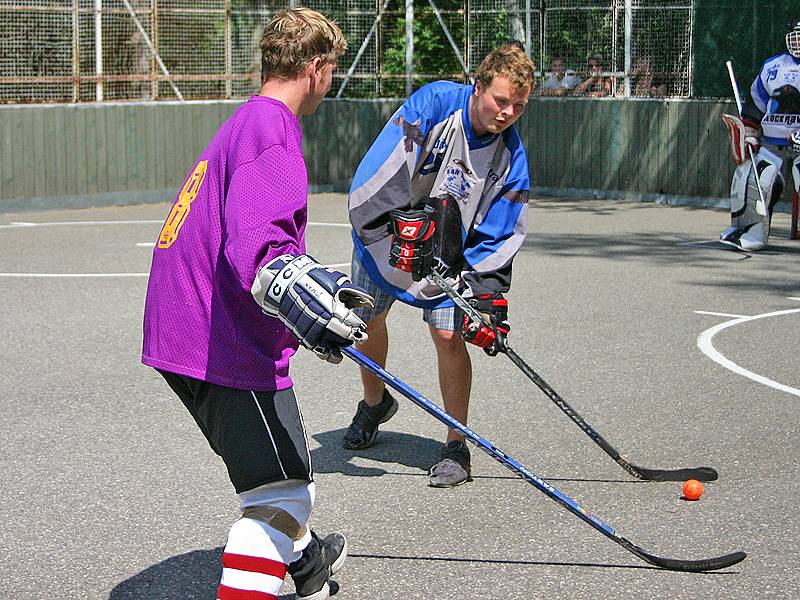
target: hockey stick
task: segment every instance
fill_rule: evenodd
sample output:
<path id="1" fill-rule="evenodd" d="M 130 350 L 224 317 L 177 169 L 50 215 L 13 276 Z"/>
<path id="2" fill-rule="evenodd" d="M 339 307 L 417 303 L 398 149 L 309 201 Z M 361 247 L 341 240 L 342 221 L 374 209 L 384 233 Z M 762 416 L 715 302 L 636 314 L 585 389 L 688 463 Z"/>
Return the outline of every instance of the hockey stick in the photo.
<path id="1" fill-rule="evenodd" d="M 746 558 L 746 552 L 736 552 L 717 557 L 695 560 L 684 560 L 657 556 L 634 544 L 617 533 L 615 529 L 590 513 L 573 500 L 549 484 L 466 426 L 449 415 L 441 408 L 420 394 L 370 359 L 351 347 L 342 348 L 343 353 L 447 426 L 461 434 L 472 443 L 573 514 L 616 543 L 648 563 L 667 570 L 695 572 L 711 571 L 728 567 L 738 563 Z"/>
<path id="2" fill-rule="evenodd" d="M 751 162 L 758 192 L 759 197 L 756 203 L 756 212 L 760 215 L 767 216 L 767 204 L 764 198 L 756 163 L 752 148 L 748 143 L 747 148 Z M 729 59 L 726 64 L 733 91 L 738 113 L 741 120 L 742 118 L 742 107 L 741 100 L 733 69 L 732 63 Z"/>
<path id="3" fill-rule="evenodd" d="M 789 239 L 793 240 L 800 238 L 798 234 L 798 227 L 800 224 L 800 199 L 797 189 L 800 182 L 800 167 L 797 163 L 800 152 L 800 129 L 793 131 L 790 138 L 794 155 L 792 167 L 792 180 L 794 188 L 792 196 L 791 219 L 790 224 Z"/>
<path id="4" fill-rule="evenodd" d="M 637 466 L 629 462 L 590 425 L 510 347 L 502 334 L 497 333 L 497 349 L 503 353 L 577 425 L 583 431 L 615 461 L 630 474 L 642 480 L 661 481 L 684 481 L 688 479 L 696 479 L 702 481 L 715 481 L 719 476 L 715 469 L 708 467 L 687 468 L 671 470 L 651 469 Z M 493 329 L 481 313 L 472 307 L 446 280 L 437 270 L 433 269 L 428 278 L 439 287 L 473 320 Z"/>

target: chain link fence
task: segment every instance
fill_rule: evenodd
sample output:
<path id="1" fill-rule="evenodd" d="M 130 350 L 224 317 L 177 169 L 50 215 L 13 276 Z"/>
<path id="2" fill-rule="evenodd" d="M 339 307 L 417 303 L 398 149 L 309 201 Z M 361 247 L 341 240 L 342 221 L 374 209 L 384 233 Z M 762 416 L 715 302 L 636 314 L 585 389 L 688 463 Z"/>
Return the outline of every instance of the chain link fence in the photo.
<path id="1" fill-rule="evenodd" d="M 692 52 L 693 0 L 312 0 L 302 3 L 338 20 L 349 41 L 348 53 L 339 61 L 330 96 L 367 98 L 404 96 L 412 89 L 434 79 L 468 80 L 485 54 L 498 44 L 514 39 L 521 40 L 534 60 L 547 72 L 552 58 L 560 55 L 579 77 L 587 77 L 588 59 L 599 61 L 615 96 L 692 96 Z M 258 42 L 264 25 L 276 10 L 299 2 L 264 0 L 2 0 L 0 7 L 0 102 L 11 103 L 244 98 L 256 92 L 260 81 Z M 645 74 L 653 85 L 645 88 L 639 79 Z"/>

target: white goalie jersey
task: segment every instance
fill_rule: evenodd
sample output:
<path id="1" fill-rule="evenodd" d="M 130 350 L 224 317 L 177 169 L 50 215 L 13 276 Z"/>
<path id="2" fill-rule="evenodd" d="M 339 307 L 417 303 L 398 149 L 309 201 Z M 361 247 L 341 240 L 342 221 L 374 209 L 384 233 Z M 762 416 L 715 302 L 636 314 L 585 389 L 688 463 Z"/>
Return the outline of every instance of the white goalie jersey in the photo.
<path id="1" fill-rule="evenodd" d="M 793 131 L 800 129 L 800 60 L 786 52 L 766 60 L 752 84 L 742 112 L 743 119 L 756 126 L 760 123 L 762 130 L 762 142 L 783 147 L 790 143 L 789 139 Z"/>

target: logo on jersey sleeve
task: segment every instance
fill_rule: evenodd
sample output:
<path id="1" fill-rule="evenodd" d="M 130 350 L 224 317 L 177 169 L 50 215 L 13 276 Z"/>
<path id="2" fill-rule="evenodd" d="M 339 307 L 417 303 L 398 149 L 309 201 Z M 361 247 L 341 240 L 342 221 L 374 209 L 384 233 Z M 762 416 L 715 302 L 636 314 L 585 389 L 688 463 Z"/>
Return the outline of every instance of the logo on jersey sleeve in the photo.
<path id="1" fill-rule="evenodd" d="M 414 152 L 414 145 L 421 146 L 424 142 L 424 137 L 421 132 L 419 126 L 421 122 L 421 118 L 413 123 L 406 121 L 402 116 L 398 116 L 394 121 L 395 124 L 402 128 L 404 140 L 404 148 L 406 152 Z"/>

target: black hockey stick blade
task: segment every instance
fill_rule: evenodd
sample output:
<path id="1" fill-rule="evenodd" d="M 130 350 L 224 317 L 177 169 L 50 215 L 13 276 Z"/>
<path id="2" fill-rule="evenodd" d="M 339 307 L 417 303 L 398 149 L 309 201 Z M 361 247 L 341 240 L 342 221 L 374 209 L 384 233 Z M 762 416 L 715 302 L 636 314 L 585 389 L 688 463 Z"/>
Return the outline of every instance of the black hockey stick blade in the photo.
<path id="1" fill-rule="evenodd" d="M 641 480 L 660 481 L 684 481 L 688 479 L 695 479 L 706 482 L 719 479 L 717 471 L 709 467 L 686 468 L 671 470 L 650 469 L 636 466 L 630 463 L 589 424 L 545 381 L 508 345 L 504 337 L 499 332 L 495 332 L 497 336 L 497 351 L 504 354 L 563 412 L 583 431 L 628 473 Z M 487 323 L 483 315 L 470 305 L 437 270 L 433 269 L 428 278 L 445 292 L 451 300 L 473 320 L 491 328 L 491 324 Z"/>
<path id="2" fill-rule="evenodd" d="M 615 448 L 603 438 L 601 434 L 589 424 L 546 382 L 515 352 L 503 341 L 500 351 L 506 354 L 534 384 L 582 430 L 613 459 L 630 474 L 639 479 L 654 481 L 684 481 L 688 479 L 695 479 L 706 482 L 718 480 L 718 474 L 716 470 L 710 467 L 685 468 L 670 470 L 653 469 L 636 466 L 625 460 Z"/>
<path id="3" fill-rule="evenodd" d="M 747 555 L 745 552 L 736 552 L 717 557 L 703 559 L 687 560 L 663 557 L 653 554 L 634 544 L 623 537 L 618 536 L 618 542 L 624 547 L 647 562 L 655 566 L 669 570 L 689 572 L 704 572 L 722 569 L 732 566 L 744 560 Z"/>
<path id="4" fill-rule="evenodd" d="M 704 467 L 686 468 L 671 470 L 651 469 L 637 466 L 629 463 L 633 471 L 634 476 L 644 480 L 664 482 L 669 481 L 685 481 L 689 479 L 694 479 L 704 482 L 714 481 L 718 479 L 718 472 L 714 469 L 710 467 Z"/>

